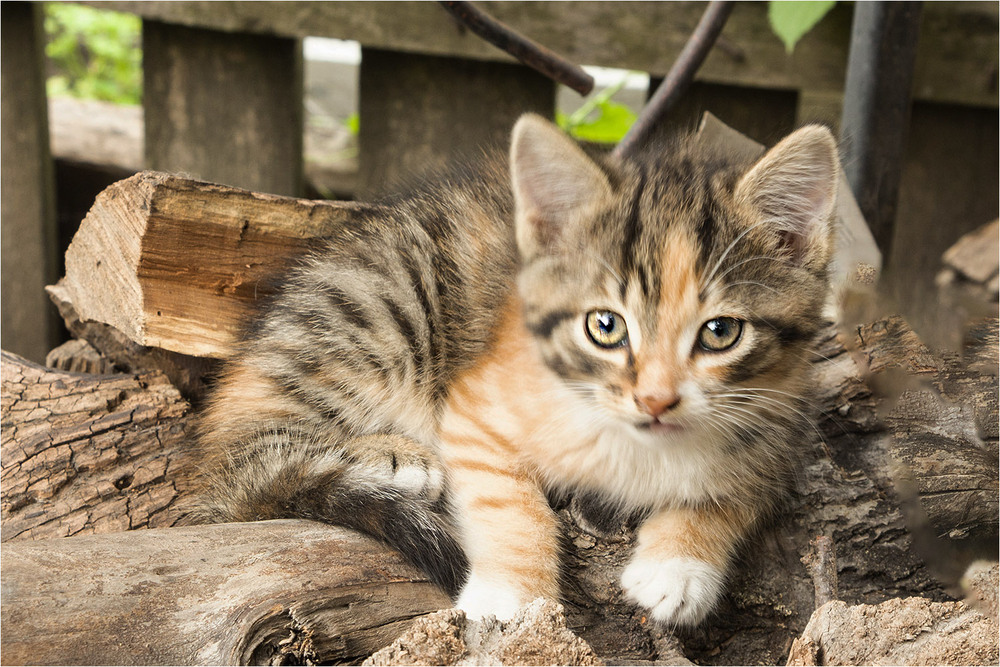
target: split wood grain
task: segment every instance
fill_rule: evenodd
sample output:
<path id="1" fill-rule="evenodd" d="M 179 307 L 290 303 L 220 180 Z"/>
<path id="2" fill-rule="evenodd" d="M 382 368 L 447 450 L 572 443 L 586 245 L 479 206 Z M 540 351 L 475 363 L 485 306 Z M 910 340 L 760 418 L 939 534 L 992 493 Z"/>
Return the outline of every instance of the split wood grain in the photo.
<path id="1" fill-rule="evenodd" d="M 138 344 L 199 357 L 223 357 L 251 305 L 270 292 L 269 280 L 308 247 L 310 240 L 334 232 L 365 206 L 351 203 L 307 200 L 263 194 L 152 172 L 142 172 L 108 187 L 98 196 L 66 253 L 66 274 L 59 284 L 83 320 L 111 324 Z"/>

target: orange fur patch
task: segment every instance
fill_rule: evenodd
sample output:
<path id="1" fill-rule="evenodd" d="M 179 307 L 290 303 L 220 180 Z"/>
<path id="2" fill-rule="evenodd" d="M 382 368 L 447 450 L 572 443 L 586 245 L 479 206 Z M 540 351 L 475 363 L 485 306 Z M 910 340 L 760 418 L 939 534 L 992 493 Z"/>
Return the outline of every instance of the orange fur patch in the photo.
<path id="1" fill-rule="evenodd" d="M 199 429 L 205 433 L 211 433 L 212 437 L 206 444 L 220 449 L 210 455 L 225 455 L 225 450 L 262 424 L 271 421 L 287 421 L 303 415 L 301 405 L 287 397 L 286 393 L 252 367 L 244 363 L 237 363 L 230 366 L 218 383 L 216 393 L 202 414 Z"/>
<path id="2" fill-rule="evenodd" d="M 729 507 L 710 506 L 699 508 L 674 508 L 666 509 L 648 519 L 640 528 L 637 554 L 643 557 L 661 559 L 680 557 L 697 558 L 725 570 L 738 543 L 749 532 L 757 518 L 754 512 Z"/>
<path id="3" fill-rule="evenodd" d="M 512 297 L 495 329 L 497 337 L 487 352 L 455 382 L 447 402 L 441 430 L 441 451 L 450 475 L 455 500 L 467 517 L 465 542 L 473 570 L 501 578 L 529 600 L 539 596 L 554 598 L 558 595 L 559 550 L 557 521 L 538 483 L 526 465 L 521 449 L 526 434 L 546 416 L 538 398 L 548 392 L 544 373 L 522 321 L 520 301 Z"/>
<path id="4" fill-rule="evenodd" d="M 638 357 L 639 374 L 636 383 L 636 394 L 658 396 L 675 394 L 682 379 L 687 365 L 687 351 L 679 351 L 677 345 L 690 321 L 699 308 L 699 285 L 695 262 L 697 254 L 690 239 L 682 231 L 675 231 L 664 249 L 657 326 L 657 338 L 662 343 L 655 346 L 645 346 Z"/>

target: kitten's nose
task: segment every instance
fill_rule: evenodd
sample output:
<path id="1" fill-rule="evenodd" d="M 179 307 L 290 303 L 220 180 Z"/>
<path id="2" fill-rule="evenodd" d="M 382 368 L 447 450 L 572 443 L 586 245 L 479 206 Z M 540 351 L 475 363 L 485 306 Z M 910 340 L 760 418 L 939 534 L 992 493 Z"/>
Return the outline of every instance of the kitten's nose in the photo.
<path id="1" fill-rule="evenodd" d="M 672 392 L 666 394 L 635 396 L 635 400 L 638 406 L 646 413 L 655 418 L 672 409 L 680 403 L 680 398 L 676 393 Z"/>

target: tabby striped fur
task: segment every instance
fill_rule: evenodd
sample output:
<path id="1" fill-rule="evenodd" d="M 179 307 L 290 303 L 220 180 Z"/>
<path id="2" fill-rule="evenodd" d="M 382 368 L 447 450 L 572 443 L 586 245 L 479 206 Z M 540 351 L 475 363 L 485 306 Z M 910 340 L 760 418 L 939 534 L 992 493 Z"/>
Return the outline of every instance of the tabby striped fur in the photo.
<path id="1" fill-rule="evenodd" d="M 457 604 L 474 616 L 508 616 L 537 596 L 558 597 L 558 526 L 545 492 L 585 492 L 625 511 L 642 513 L 636 555 L 622 577 L 625 593 L 665 623 L 697 624 L 715 604 L 736 547 L 782 496 L 805 427 L 809 347 L 822 322 L 837 170 L 835 147 L 827 129 L 811 126 L 792 134 L 755 164 L 740 164 L 690 139 L 651 146 L 623 160 L 594 161 L 548 122 L 529 114 L 515 126 L 509 160 L 486 158 L 475 170 L 371 209 L 302 263 L 265 306 L 231 361 L 201 419 L 200 438 L 211 460 L 198 516 L 217 521 L 301 516 L 362 529 L 398 547 L 458 597 Z"/>

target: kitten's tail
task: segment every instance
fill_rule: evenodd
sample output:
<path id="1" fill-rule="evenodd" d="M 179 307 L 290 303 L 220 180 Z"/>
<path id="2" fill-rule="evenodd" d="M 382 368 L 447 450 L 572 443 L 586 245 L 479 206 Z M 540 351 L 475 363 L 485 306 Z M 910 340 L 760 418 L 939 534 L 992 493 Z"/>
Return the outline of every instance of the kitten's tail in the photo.
<path id="1" fill-rule="evenodd" d="M 190 522 L 209 523 L 294 518 L 315 520 L 360 531 L 394 548 L 452 596 L 456 595 L 467 575 L 467 559 L 459 541 L 447 499 L 443 496 L 433 501 L 372 480 L 368 470 L 352 461 L 337 449 L 309 447 L 290 439 L 288 432 L 272 432 L 255 437 L 224 465 L 205 475 L 207 487 L 188 514 Z"/>

